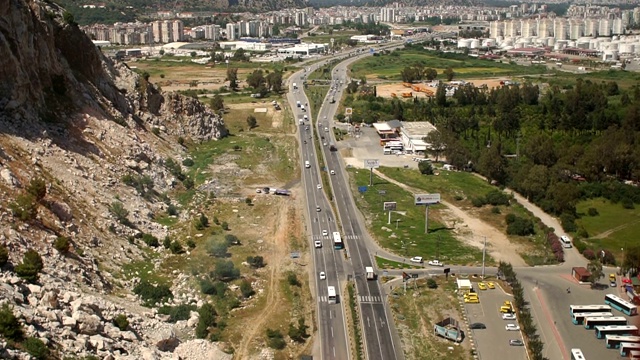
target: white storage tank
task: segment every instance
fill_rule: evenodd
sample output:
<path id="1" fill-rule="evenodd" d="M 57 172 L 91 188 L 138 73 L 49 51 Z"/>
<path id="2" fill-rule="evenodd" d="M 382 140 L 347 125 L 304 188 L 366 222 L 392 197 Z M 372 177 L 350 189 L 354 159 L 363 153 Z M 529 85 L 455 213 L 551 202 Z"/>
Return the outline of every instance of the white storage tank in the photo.
<path id="1" fill-rule="evenodd" d="M 472 49 L 476 49 L 480 47 L 480 40 L 476 39 L 472 39 L 470 43 L 470 48 Z"/>
<path id="2" fill-rule="evenodd" d="M 590 41 L 588 40 L 583 40 L 581 39 L 576 42 L 576 47 L 580 49 L 590 49 Z"/>
<path id="3" fill-rule="evenodd" d="M 634 46 L 634 50 L 635 54 L 640 54 L 640 42 L 638 42 L 633 44 Z"/>
<path id="4" fill-rule="evenodd" d="M 496 46 L 496 40 L 492 39 L 484 39 L 482 42 L 482 46 L 485 47 L 491 48 Z"/>
<path id="5" fill-rule="evenodd" d="M 551 47 L 555 45 L 556 41 L 557 40 L 553 37 L 548 37 L 547 40 L 547 46 L 550 46 Z"/>
<path id="6" fill-rule="evenodd" d="M 469 48 L 471 43 L 471 39 L 459 39 L 458 42 L 458 48 Z"/>
<path id="7" fill-rule="evenodd" d="M 567 43 L 569 42 L 562 40 L 558 40 L 554 45 L 554 51 L 559 51 L 564 49 L 567 47 Z"/>
<path id="8" fill-rule="evenodd" d="M 631 43 L 623 43 L 619 45 L 619 53 L 624 54 L 633 54 L 635 51 L 635 45 Z"/>
<path id="9" fill-rule="evenodd" d="M 602 60 L 605 61 L 614 61 L 618 59 L 618 54 L 617 50 L 606 50 L 603 52 L 603 56 Z"/>
<path id="10" fill-rule="evenodd" d="M 572 48 L 576 47 L 576 41 L 570 41 L 568 42 L 566 47 L 568 47 Z"/>

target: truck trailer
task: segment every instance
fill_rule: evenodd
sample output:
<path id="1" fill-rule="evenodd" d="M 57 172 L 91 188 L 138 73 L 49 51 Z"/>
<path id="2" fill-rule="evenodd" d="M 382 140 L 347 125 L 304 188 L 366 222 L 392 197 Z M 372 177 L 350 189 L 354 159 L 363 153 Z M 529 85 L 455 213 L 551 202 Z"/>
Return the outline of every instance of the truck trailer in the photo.
<path id="1" fill-rule="evenodd" d="M 376 278 L 377 277 L 375 272 L 374 271 L 373 267 L 367 267 L 365 268 L 366 276 L 367 280 L 375 280 Z"/>

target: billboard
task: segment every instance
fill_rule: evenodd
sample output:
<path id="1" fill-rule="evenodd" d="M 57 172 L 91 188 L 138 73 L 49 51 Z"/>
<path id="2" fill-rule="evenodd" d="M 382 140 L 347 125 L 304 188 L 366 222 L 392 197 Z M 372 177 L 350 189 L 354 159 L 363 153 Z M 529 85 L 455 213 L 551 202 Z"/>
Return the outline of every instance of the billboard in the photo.
<path id="1" fill-rule="evenodd" d="M 439 193 L 435 194 L 418 194 L 414 195 L 415 197 L 415 205 L 429 205 L 436 204 L 440 203 L 441 198 Z"/>
<path id="2" fill-rule="evenodd" d="M 380 164 L 379 163 L 379 159 L 365 159 L 364 162 L 364 168 L 374 169 L 375 168 L 379 168 Z"/>
<path id="3" fill-rule="evenodd" d="M 383 205 L 383 210 L 386 211 L 395 211 L 397 207 L 397 202 L 384 202 Z"/>

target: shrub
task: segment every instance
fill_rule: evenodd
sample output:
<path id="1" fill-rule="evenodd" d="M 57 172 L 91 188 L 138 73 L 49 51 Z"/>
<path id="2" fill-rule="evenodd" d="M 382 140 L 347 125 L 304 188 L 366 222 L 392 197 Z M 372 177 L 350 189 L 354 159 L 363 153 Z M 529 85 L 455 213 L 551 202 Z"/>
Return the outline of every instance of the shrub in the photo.
<path id="1" fill-rule="evenodd" d="M 581 227 L 577 230 L 576 235 L 577 237 L 582 238 L 589 238 L 589 235 L 587 231 L 584 227 Z"/>
<path id="2" fill-rule="evenodd" d="M 186 176 L 182 182 L 184 187 L 188 190 L 193 188 L 195 184 L 194 185 L 194 181 L 191 178 L 187 177 Z"/>
<path id="3" fill-rule="evenodd" d="M 189 248 L 192 249 L 196 247 L 196 244 L 194 240 L 192 239 L 187 239 L 186 243 Z"/>
<path id="4" fill-rule="evenodd" d="M 171 204 L 169 204 L 167 208 L 167 214 L 171 216 L 177 216 L 179 213 L 178 209 L 175 205 Z"/>
<path id="5" fill-rule="evenodd" d="M 46 188 L 46 184 L 44 180 L 40 178 L 33 178 L 30 182 L 26 188 L 27 193 L 31 194 L 35 199 L 35 200 L 39 202 L 45 197 L 47 192 Z"/>
<path id="6" fill-rule="evenodd" d="M 472 205 L 475 207 L 481 207 L 485 205 L 486 203 L 484 198 L 480 197 L 475 197 L 471 199 Z"/>
<path id="7" fill-rule="evenodd" d="M 591 249 L 585 249 L 582 253 L 582 254 L 586 259 L 590 260 L 594 260 L 596 257 L 595 252 Z"/>
<path id="8" fill-rule="evenodd" d="M 109 210 L 112 215 L 122 224 L 127 226 L 130 224 L 128 219 L 127 218 L 129 214 L 128 210 L 124 207 L 123 203 L 119 202 L 120 201 L 115 201 L 109 206 Z"/>
<path id="9" fill-rule="evenodd" d="M 178 321 L 187 320 L 190 318 L 191 311 L 195 311 L 197 306 L 191 305 L 182 304 L 175 306 L 163 306 L 158 309 L 158 314 L 169 315 L 169 322 L 174 323 Z"/>
<path id="10" fill-rule="evenodd" d="M 204 279 L 200 280 L 200 288 L 203 293 L 209 295 L 215 295 L 217 294 L 217 290 L 214 282 L 209 279 Z"/>
<path id="11" fill-rule="evenodd" d="M 177 240 L 173 240 L 175 241 L 171 242 L 170 249 L 173 254 L 180 254 L 184 252 L 184 250 L 181 244 Z"/>
<path id="12" fill-rule="evenodd" d="M 418 168 L 421 174 L 426 175 L 433 175 L 434 173 L 433 167 L 431 163 L 428 161 L 422 161 L 418 163 Z"/>
<path id="13" fill-rule="evenodd" d="M 301 285 L 300 281 L 298 279 L 296 274 L 294 273 L 289 273 L 287 277 L 287 279 L 288 283 L 292 286 L 296 286 L 300 287 Z"/>
<path id="14" fill-rule="evenodd" d="M 208 303 L 204 303 L 198 311 L 199 315 L 199 320 L 198 324 L 196 328 L 196 336 L 199 338 L 206 338 L 209 334 L 209 327 L 215 326 L 217 313 L 216 312 L 214 306 Z"/>
<path id="15" fill-rule="evenodd" d="M 194 161 L 190 158 L 187 158 L 183 160 L 182 164 L 185 166 L 190 167 L 194 165 Z"/>
<path id="16" fill-rule="evenodd" d="M 228 246 L 226 242 L 220 241 L 216 241 L 214 238 L 210 239 L 207 245 L 207 253 L 210 255 L 215 257 L 222 258 L 226 257 L 228 252 Z"/>
<path id="17" fill-rule="evenodd" d="M 486 194 L 485 198 L 485 202 L 489 204 L 494 206 L 503 205 L 508 206 L 509 204 L 509 196 L 503 192 L 499 190 L 493 190 Z"/>
<path id="18" fill-rule="evenodd" d="M 171 238 L 169 236 L 165 236 L 165 237 L 163 241 L 163 246 L 165 249 L 169 249 L 171 245 Z"/>
<path id="19" fill-rule="evenodd" d="M 511 213 L 505 215 L 505 220 L 507 224 L 509 224 L 513 223 L 516 219 L 517 218 L 515 214 Z"/>
<path id="20" fill-rule="evenodd" d="M 236 235 L 230 234 L 226 234 L 224 238 L 225 238 L 225 241 L 229 246 L 234 245 L 240 245 L 240 242 Z"/>
<path id="21" fill-rule="evenodd" d="M 63 254 L 68 252 L 70 247 L 70 243 L 69 238 L 62 236 L 58 236 L 54 242 L 54 248 L 58 251 Z"/>
<path id="22" fill-rule="evenodd" d="M 226 231 L 228 231 L 229 230 L 229 226 L 227 222 L 225 221 L 224 220 L 221 224 L 222 229 Z"/>
<path id="23" fill-rule="evenodd" d="M 562 228 L 567 232 L 575 232 L 576 230 L 575 217 L 573 214 L 567 213 L 565 212 L 560 215 L 560 219 Z"/>
<path id="24" fill-rule="evenodd" d="M 235 266 L 231 260 L 220 260 L 216 262 L 214 270 L 210 275 L 213 278 L 223 281 L 231 281 L 236 279 L 240 277 L 240 271 Z"/>
<path id="25" fill-rule="evenodd" d="M 169 286 L 161 284 L 157 285 L 153 285 L 146 280 L 142 280 L 139 284 L 135 286 L 133 290 L 136 295 L 139 295 L 144 302 L 145 306 L 152 306 L 159 302 L 167 300 L 173 297 L 172 293 Z"/>
<path id="26" fill-rule="evenodd" d="M 160 244 L 158 238 L 150 234 L 146 234 L 146 233 L 142 235 L 142 239 L 148 246 L 153 247 L 158 247 Z"/>
<path id="27" fill-rule="evenodd" d="M 32 195 L 27 193 L 18 195 L 15 202 L 10 204 L 9 207 L 12 212 L 13 216 L 17 216 L 20 220 L 25 221 L 33 220 L 36 216 L 37 212 L 37 203 L 36 198 Z"/>
<path id="28" fill-rule="evenodd" d="M 184 145 L 185 141 L 186 140 L 182 137 L 178 137 L 177 139 L 177 143 L 182 146 Z"/>
<path id="29" fill-rule="evenodd" d="M 122 331 L 126 331 L 129 325 L 129 322 L 126 315 L 124 314 L 119 314 L 113 319 L 113 323 L 116 327 Z"/>
<path id="30" fill-rule="evenodd" d="M 279 330 L 273 330 L 268 328 L 266 331 L 267 341 L 267 345 L 271 348 L 275 349 L 280 350 L 284 349 L 286 347 L 286 343 L 282 334 Z"/>
<path id="31" fill-rule="evenodd" d="M 605 265 L 615 265 L 616 263 L 616 261 L 614 255 L 608 250 L 601 250 L 604 251 L 604 255 L 602 258 L 602 263 Z"/>
<path id="32" fill-rule="evenodd" d="M 492 206 L 491 212 L 494 214 L 500 214 L 501 212 L 500 208 L 498 206 L 494 206 L 493 208 Z"/>
<path id="33" fill-rule="evenodd" d="M 254 294 L 255 294 L 255 292 L 252 287 L 251 283 L 245 279 L 244 281 L 243 279 L 240 285 L 240 289 L 241 293 L 244 298 L 248 298 Z"/>
<path id="34" fill-rule="evenodd" d="M 12 308 L 5 302 L 0 309 L 0 334 L 7 339 L 17 341 L 21 340 L 23 335 L 23 331 L 20 323 L 17 318 L 13 313 Z"/>
<path id="35" fill-rule="evenodd" d="M 252 204 L 252 199 L 249 197 L 248 197 L 245 199 L 245 203 L 249 206 L 253 205 Z"/>
<path id="36" fill-rule="evenodd" d="M 24 350 L 37 360 L 43 360 L 48 358 L 49 350 L 42 340 L 34 337 L 28 337 L 22 344 Z"/>
<path id="37" fill-rule="evenodd" d="M 246 261 L 251 267 L 256 268 L 261 268 L 265 266 L 264 259 L 262 256 L 248 256 Z"/>
<path id="38" fill-rule="evenodd" d="M 435 280 L 431 278 L 430 277 L 427 281 L 427 287 L 431 289 L 436 289 L 438 286 Z"/>
<path id="39" fill-rule="evenodd" d="M 579 253 L 583 253 L 587 248 L 587 244 L 583 242 L 583 241 L 577 238 L 574 238 L 573 241 L 573 246 L 577 249 Z"/>
<path id="40" fill-rule="evenodd" d="M 152 133 L 157 136 L 161 135 L 160 134 L 160 128 L 154 126 L 152 129 Z"/>
<path id="41" fill-rule="evenodd" d="M 635 207 L 632 199 L 628 198 L 623 198 L 621 202 L 624 209 L 635 209 Z"/>
<path id="42" fill-rule="evenodd" d="M 18 276 L 22 278 L 31 283 L 37 282 L 39 272 L 42 270 L 43 266 L 42 258 L 40 256 L 35 250 L 31 249 L 24 254 L 22 263 L 15 267 L 15 271 Z"/>
<path id="43" fill-rule="evenodd" d="M 305 323 L 304 318 L 298 318 L 298 327 L 291 323 L 289 325 L 289 329 L 288 334 L 291 339 L 298 342 L 303 343 L 308 336 L 307 331 L 308 327 Z"/>
<path id="44" fill-rule="evenodd" d="M 8 262 L 9 258 L 9 252 L 6 246 L 0 244 L 0 268 L 2 267 Z"/>
<path id="45" fill-rule="evenodd" d="M 599 213 L 597 209 L 592 207 L 588 209 L 587 214 L 592 217 L 600 215 L 599 214 Z"/>
<path id="46" fill-rule="evenodd" d="M 528 219 L 521 218 L 516 216 L 516 219 L 512 222 L 508 224 L 507 229 L 507 234 L 512 235 L 526 236 L 534 234 L 534 225 L 532 221 Z"/>

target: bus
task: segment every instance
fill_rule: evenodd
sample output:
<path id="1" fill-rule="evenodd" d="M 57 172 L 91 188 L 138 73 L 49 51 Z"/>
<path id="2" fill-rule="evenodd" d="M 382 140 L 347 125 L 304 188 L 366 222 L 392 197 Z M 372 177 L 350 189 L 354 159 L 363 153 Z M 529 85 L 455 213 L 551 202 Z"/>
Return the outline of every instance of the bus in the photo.
<path id="1" fill-rule="evenodd" d="M 611 312 L 612 310 L 611 306 L 607 305 L 570 305 L 570 312 L 572 316 L 576 313 L 592 313 Z"/>
<path id="2" fill-rule="evenodd" d="M 640 343 L 640 336 L 629 336 L 611 335 L 607 335 L 605 336 L 606 342 L 606 347 L 611 349 L 615 349 L 619 348 L 621 343 L 623 342 L 632 343 Z"/>
<path id="3" fill-rule="evenodd" d="M 587 329 L 593 329 L 597 326 L 621 325 L 627 325 L 627 319 L 624 317 L 619 317 L 613 316 L 615 317 L 589 317 L 585 318 L 584 323 L 584 327 Z"/>
<path id="4" fill-rule="evenodd" d="M 640 359 L 640 351 L 638 350 L 631 350 L 629 353 L 629 358 L 632 359 Z"/>
<path id="5" fill-rule="evenodd" d="M 595 326 L 595 333 L 597 338 L 602 339 L 607 335 L 617 335 L 621 336 L 636 335 L 638 330 L 636 326 L 632 325 L 610 325 L 606 326 Z"/>
<path id="6" fill-rule="evenodd" d="M 342 241 L 341 236 L 339 232 L 333 232 L 332 236 L 333 234 L 334 249 L 339 250 L 344 248 L 344 245 Z"/>
<path id="7" fill-rule="evenodd" d="M 586 360 L 581 350 L 582 349 L 574 348 L 572 349 L 571 350 L 571 360 Z"/>
<path id="8" fill-rule="evenodd" d="M 609 305 L 615 309 L 624 313 L 629 316 L 633 316 L 637 314 L 637 307 L 631 303 L 615 295 L 611 294 L 605 294 L 605 304 Z"/>
<path id="9" fill-rule="evenodd" d="M 627 357 L 625 356 L 629 355 L 630 351 L 634 350 L 636 351 L 640 350 L 640 343 L 632 343 L 622 342 L 620 345 L 620 355 L 623 357 Z"/>
<path id="10" fill-rule="evenodd" d="M 572 315 L 572 320 L 575 325 L 582 325 L 584 321 L 585 318 L 590 317 L 612 317 L 613 315 L 612 313 L 608 312 L 603 312 L 601 313 L 576 313 Z"/>
<path id="11" fill-rule="evenodd" d="M 331 304 L 336 304 L 338 300 L 337 301 L 337 296 L 336 291 L 334 286 L 328 286 L 328 303 Z"/>

